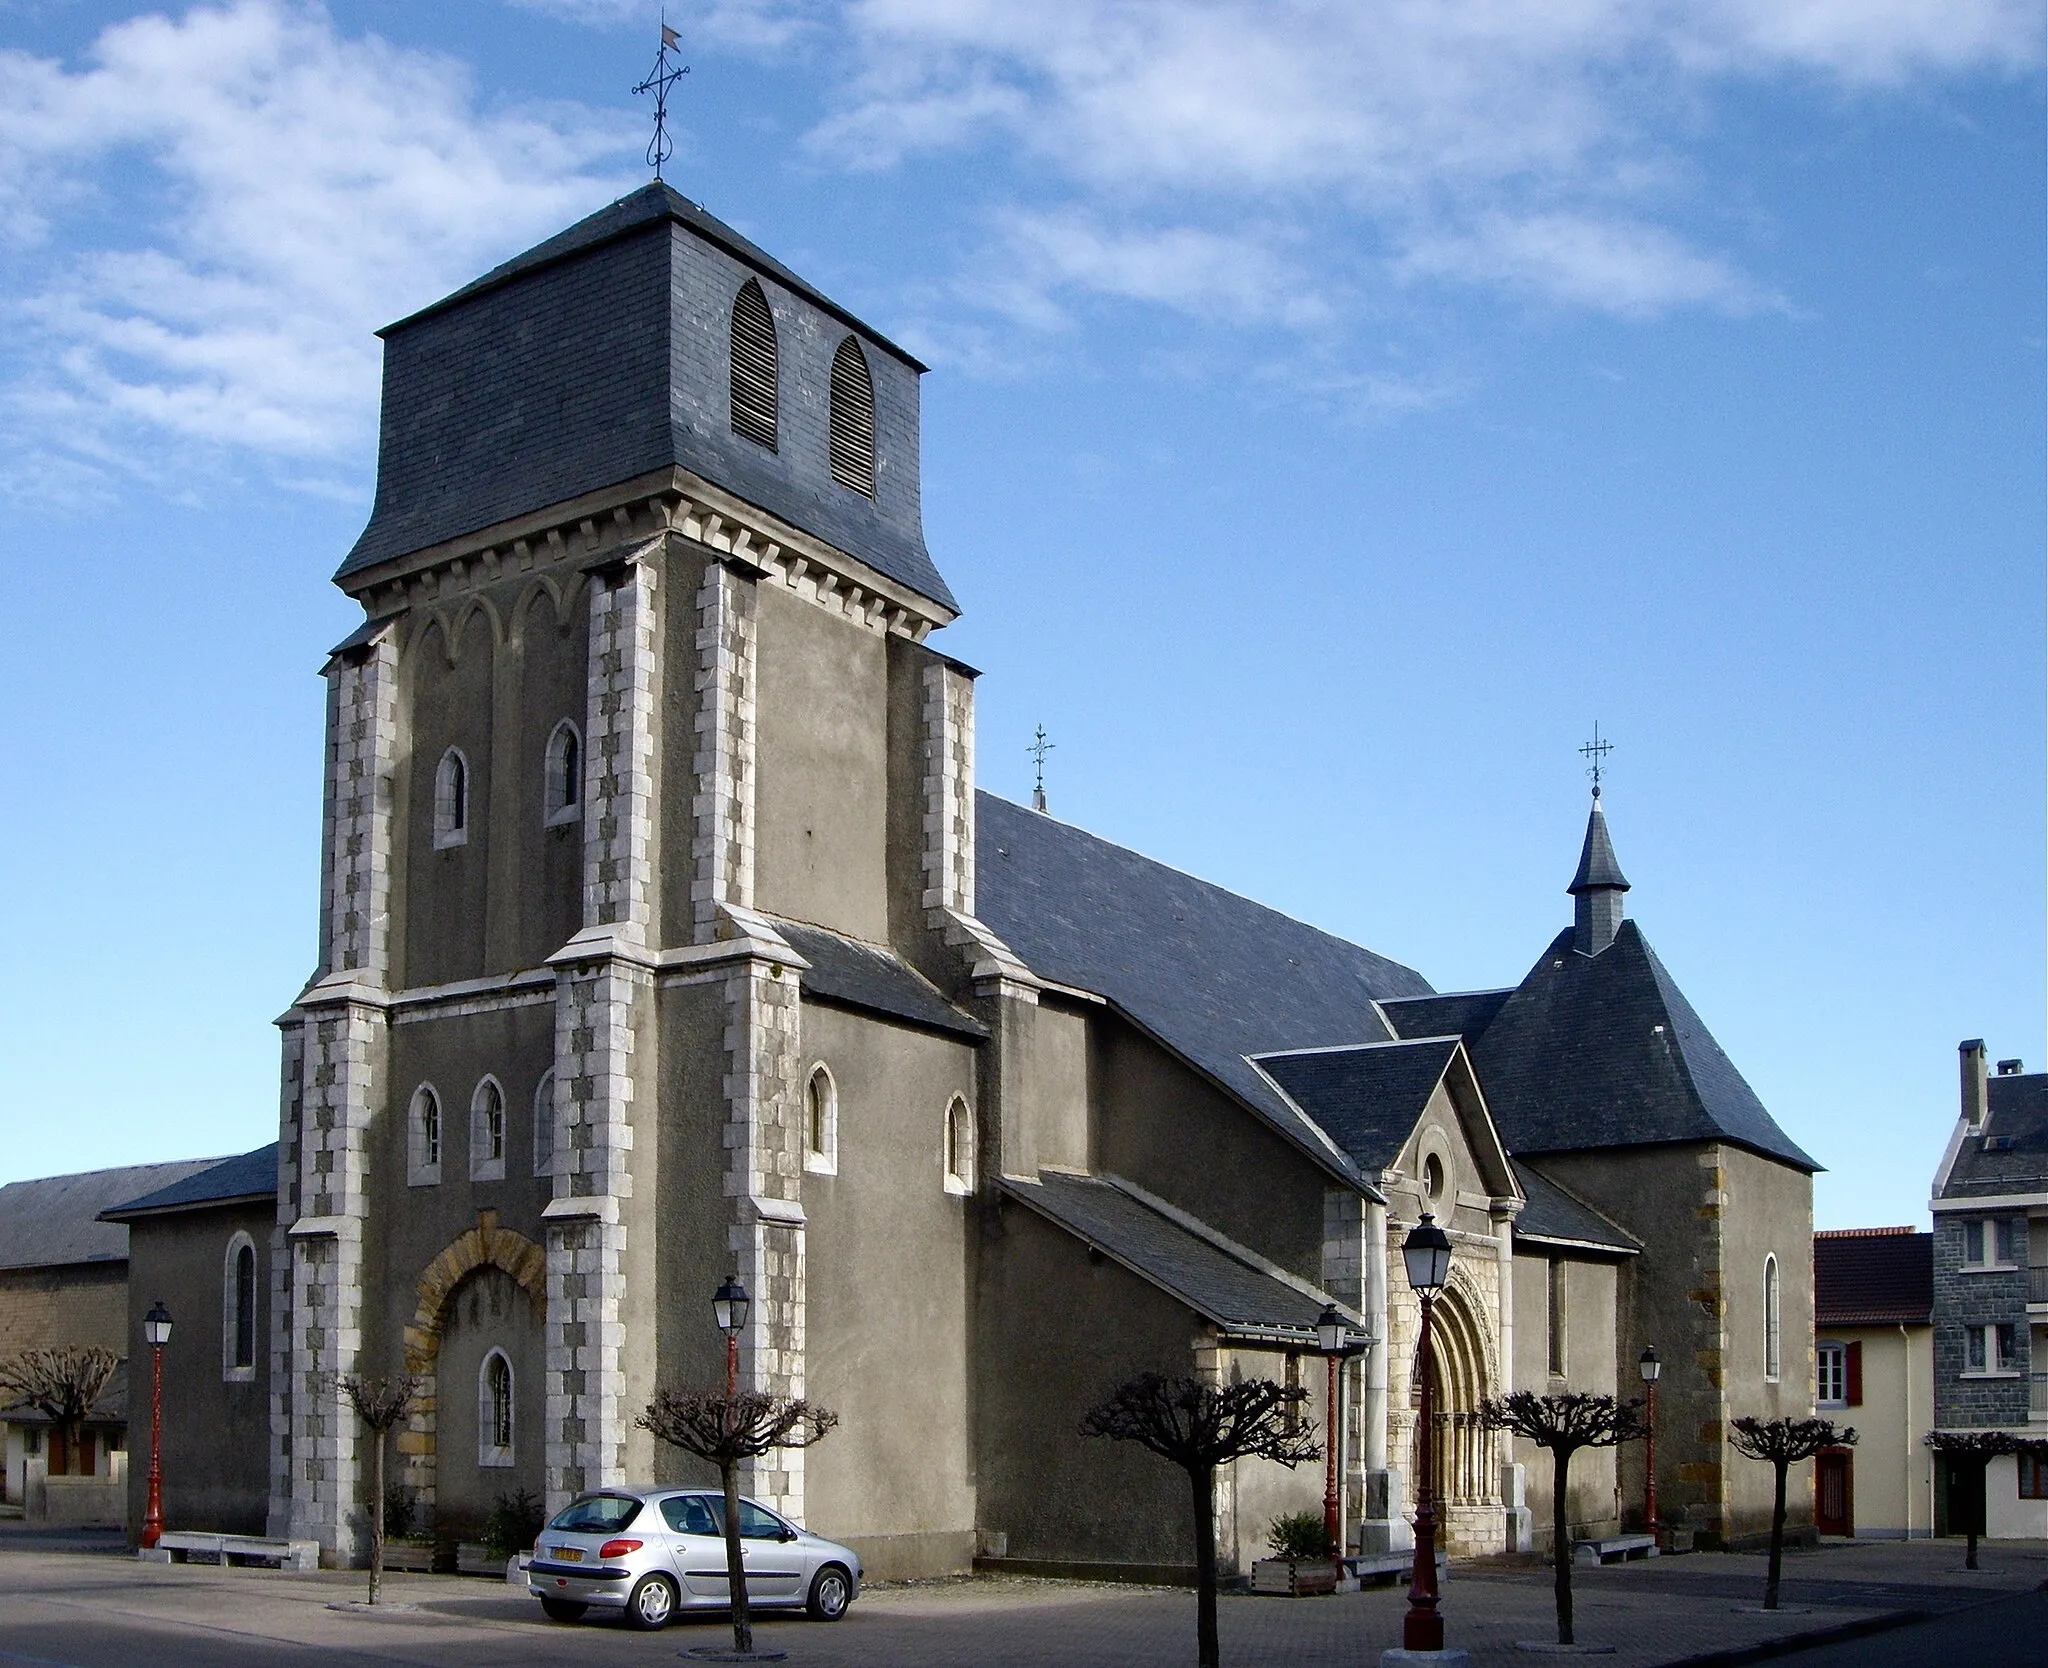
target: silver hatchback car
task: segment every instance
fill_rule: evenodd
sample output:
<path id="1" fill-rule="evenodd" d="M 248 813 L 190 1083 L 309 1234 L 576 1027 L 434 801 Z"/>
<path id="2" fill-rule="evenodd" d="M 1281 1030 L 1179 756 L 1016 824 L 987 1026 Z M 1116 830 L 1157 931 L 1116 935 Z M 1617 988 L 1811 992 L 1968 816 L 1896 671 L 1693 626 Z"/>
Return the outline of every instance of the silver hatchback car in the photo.
<path id="1" fill-rule="evenodd" d="M 622 1612 L 629 1625 L 648 1631 L 666 1626 L 680 1609 L 729 1608 L 723 1496 L 714 1490 L 637 1487 L 597 1491 L 577 1497 L 543 1529 L 528 1569 L 529 1591 L 554 1621 L 577 1621 L 594 1606 Z M 863 1572 L 859 1557 L 848 1548 L 816 1536 L 750 1500 L 740 1500 L 740 1534 L 750 1609 L 805 1609 L 816 1620 L 837 1621 L 857 1595 Z"/>

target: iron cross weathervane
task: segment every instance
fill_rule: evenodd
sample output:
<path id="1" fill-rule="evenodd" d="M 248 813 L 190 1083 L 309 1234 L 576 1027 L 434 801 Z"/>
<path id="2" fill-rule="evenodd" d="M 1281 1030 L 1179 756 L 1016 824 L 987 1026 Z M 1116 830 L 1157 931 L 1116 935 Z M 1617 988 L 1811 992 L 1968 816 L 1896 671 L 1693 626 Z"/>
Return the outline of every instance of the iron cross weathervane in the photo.
<path id="1" fill-rule="evenodd" d="M 1036 729 L 1034 741 L 1025 750 L 1035 759 L 1036 777 L 1033 798 L 1033 809 L 1044 813 L 1048 808 L 1044 782 L 1045 754 L 1057 745 L 1048 741 L 1046 728 L 1041 723 Z"/>
<path id="2" fill-rule="evenodd" d="M 655 66 L 644 80 L 631 89 L 636 96 L 653 92 L 655 99 L 655 116 L 654 133 L 646 152 L 657 182 L 662 179 L 662 165 L 673 152 L 673 145 L 667 133 L 666 108 L 668 93 L 675 82 L 690 72 L 689 66 L 671 64 L 670 52 L 679 49 L 679 35 L 666 23 L 664 15 L 660 30 L 660 45 Z"/>
<path id="3" fill-rule="evenodd" d="M 1587 773 L 1592 779 L 1594 797 L 1599 796 L 1605 769 L 1605 758 L 1613 749 L 1613 743 L 1601 740 L 1597 720 L 1593 729 L 1593 740 L 1578 750 L 1591 761 Z"/>

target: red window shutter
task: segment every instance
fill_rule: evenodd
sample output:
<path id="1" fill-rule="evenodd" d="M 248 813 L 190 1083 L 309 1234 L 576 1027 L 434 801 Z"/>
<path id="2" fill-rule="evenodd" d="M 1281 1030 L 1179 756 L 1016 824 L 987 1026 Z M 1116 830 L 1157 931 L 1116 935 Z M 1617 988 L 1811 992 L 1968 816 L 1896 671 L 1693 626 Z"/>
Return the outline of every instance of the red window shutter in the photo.
<path id="1" fill-rule="evenodd" d="M 1860 1341 L 1850 1341 L 1846 1347 L 1846 1366 L 1845 1370 L 1846 1388 L 1845 1403 L 1850 1406 L 1860 1406 L 1863 1400 L 1862 1379 L 1862 1345 Z"/>

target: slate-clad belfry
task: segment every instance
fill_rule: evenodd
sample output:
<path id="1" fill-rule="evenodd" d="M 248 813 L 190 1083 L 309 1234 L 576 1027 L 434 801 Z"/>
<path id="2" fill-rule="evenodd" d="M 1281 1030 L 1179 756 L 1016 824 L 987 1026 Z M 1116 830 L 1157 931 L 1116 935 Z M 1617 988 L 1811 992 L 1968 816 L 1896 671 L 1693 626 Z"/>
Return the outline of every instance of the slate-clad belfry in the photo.
<path id="1" fill-rule="evenodd" d="M 655 1390 L 720 1380 L 711 1291 L 735 1273 L 754 1297 L 739 1356 L 747 1385 L 816 1399 L 842 1418 L 823 1445 L 764 1462 L 744 1483 L 756 1499 L 855 1545 L 880 1576 L 967 1568 L 1177 1570 L 1191 1563 L 1178 1482 L 1139 1456 L 1082 1446 L 1080 1413 L 1114 1383 L 1144 1369 L 1284 1378 L 1327 1420 L 1315 1320 L 1333 1301 L 1368 1347 L 1345 1363 L 1335 1424 L 1351 1549 L 1399 1554 L 1421 1442 L 1434 1442 L 1454 1547 L 1528 1546 L 1546 1479 L 1478 1411 L 1510 1387 L 1628 1388 L 1636 1351 L 1654 1336 L 1689 1428 L 1665 1435 L 1664 1519 L 1727 1540 L 1760 1526 L 1765 1482 L 1722 1470 L 1721 1424 L 1738 1411 L 1810 1409 L 1809 1159 L 1780 1132 L 1622 914 L 1626 886 L 1596 802 L 1568 929 L 1517 989 L 1440 997 L 1411 969 L 974 787 L 974 673 L 927 642 L 959 609 L 924 547 L 919 496 L 919 362 L 691 202 L 657 182 L 387 330 L 377 498 L 338 579 L 365 619 L 330 655 L 319 972 L 284 1017 L 277 1230 L 269 1260 L 270 1528 L 353 1562 L 367 1541 L 367 1447 L 333 1389 L 337 1374 L 420 1378 L 393 1481 L 419 1523 L 471 1534 L 500 1499 L 694 1475 L 634 1422 Z M 1436 1358 L 1438 1429 L 1419 1432 L 1415 1318 L 1397 1247 L 1427 1209 L 1457 1246 Z M 1242 1568 L 1274 1514 L 1319 1503 L 1321 1476 L 1245 1461 L 1218 1482 L 1222 1556 Z M 1609 1459 L 1582 1464 L 1571 1510 L 1589 1532 L 1627 1523 L 1641 1487 Z"/>

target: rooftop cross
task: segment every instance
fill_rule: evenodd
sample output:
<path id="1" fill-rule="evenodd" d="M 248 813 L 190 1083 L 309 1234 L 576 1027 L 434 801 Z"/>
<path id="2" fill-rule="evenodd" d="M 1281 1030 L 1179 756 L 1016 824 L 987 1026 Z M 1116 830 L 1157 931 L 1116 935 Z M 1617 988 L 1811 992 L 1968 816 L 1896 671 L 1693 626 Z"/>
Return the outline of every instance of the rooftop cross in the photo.
<path id="1" fill-rule="evenodd" d="M 1591 742 L 1578 750 L 1591 761 L 1587 773 L 1592 779 L 1594 796 L 1598 798 L 1604 771 L 1606 755 L 1613 751 L 1613 743 L 1602 741 L 1596 721 Z"/>
<path id="2" fill-rule="evenodd" d="M 655 117 L 654 132 L 646 152 L 647 161 L 653 168 L 656 182 L 662 179 L 662 165 L 674 151 L 666 126 L 666 104 L 669 91 L 675 82 L 690 72 L 689 66 L 671 64 L 670 51 L 679 49 L 679 36 L 665 21 L 665 13 L 660 30 L 660 46 L 655 65 L 646 78 L 631 90 L 637 95 L 653 92 L 655 99 Z"/>
<path id="3" fill-rule="evenodd" d="M 1041 723 L 1036 729 L 1034 741 L 1025 750 L 1035 759 L 1036 777 L 1033 798 L 1033 808 L 1041 813 L 1047 811 L 1048 807 L 1044 784 L 1044 767 L 1045 755 L 1057 745 L 1048 741 L 1046 728 Z"/>

